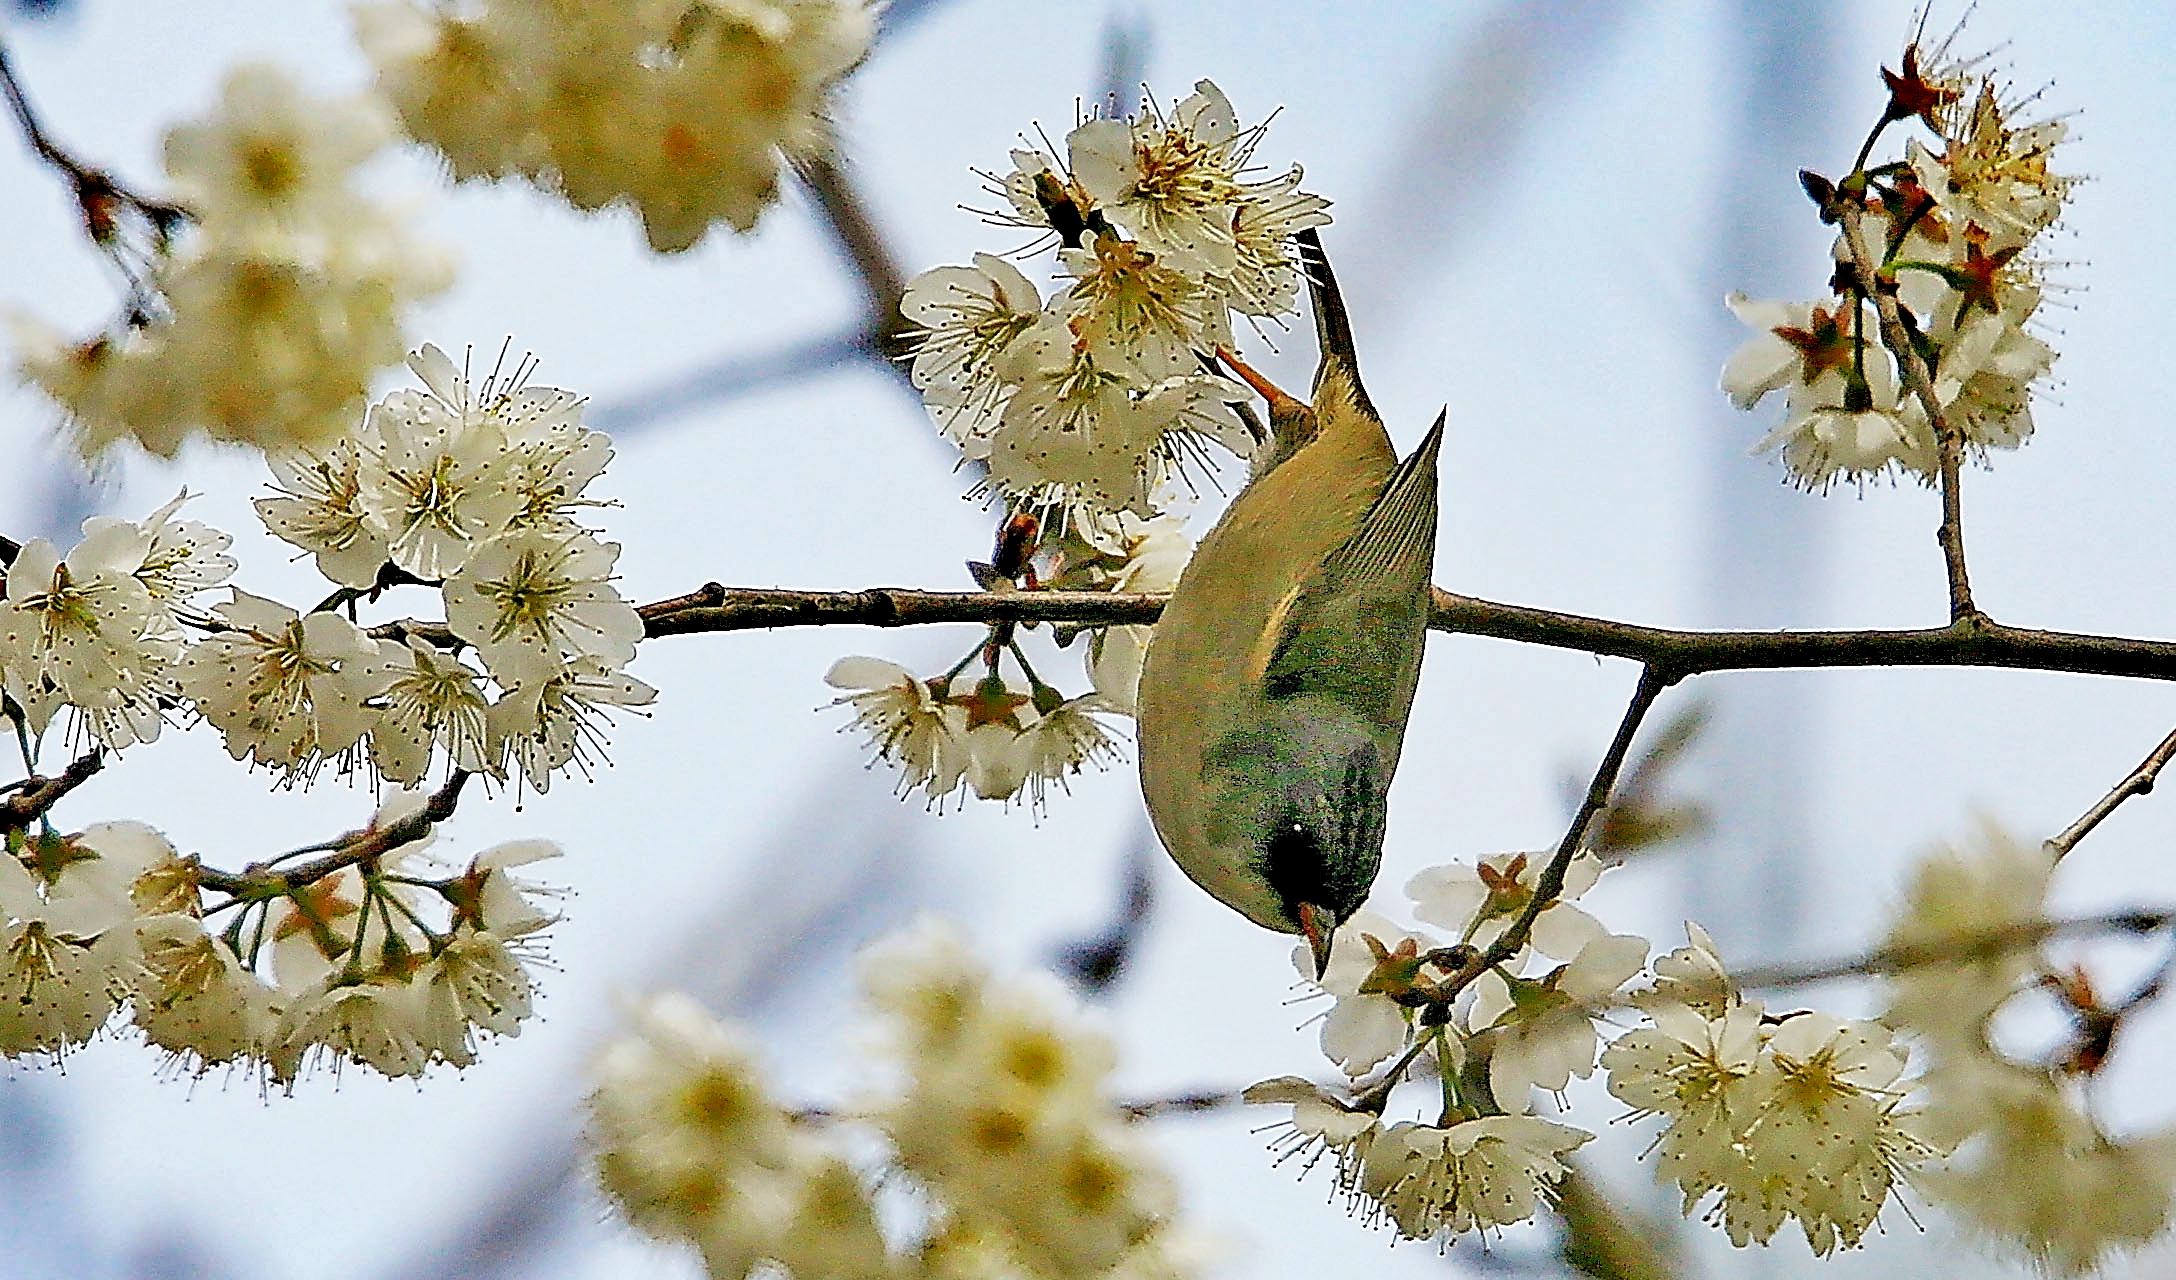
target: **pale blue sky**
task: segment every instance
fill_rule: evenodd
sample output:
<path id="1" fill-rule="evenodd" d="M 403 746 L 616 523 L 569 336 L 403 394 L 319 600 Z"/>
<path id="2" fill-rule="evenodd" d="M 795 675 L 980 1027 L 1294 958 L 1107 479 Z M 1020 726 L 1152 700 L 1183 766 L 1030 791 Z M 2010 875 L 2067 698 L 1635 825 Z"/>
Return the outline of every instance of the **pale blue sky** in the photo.
<path id="1" fill-rule="evenodd" d="M 878 52 L 844 96 L 840 131 L 878 219 L 911 271 L 1018 244 L 958 209 L 1035 121 L 1060 136 L 1100 74 L 1102 31 L 1115 13 L 1149 31 L 1145 77 L 1166 100 L 1214 77 L 1248 121 L 1283 107 L 1261 154 L 1338 203 L 1326 240 L 1345 273 L 1371 389 L 1404 446 L 1448 403 L 1439 583 L 1468 593 L 1663 624 L 1714 625 L 1710 475 L 1764 431 L 1767 414 L 1732 419 L 1713 385 L 1724 347 L 1711 256 L 1726 128 L 1749 92 L 1724 3 L 1102 4 L 950 0 Z M 264 1102 L 244 1083 L 160 1081 L 140 1045 L 102 1042 L 51 1071 L 0 1080 L 58 1118 L 72 1162 L 50 1191 L 103 1250 L 102 1275 L 183 1222 L 223 1275 L 374 1278 L 435 1242 L 567 1110 L 616 999 L 684 972 L 719 986 L 763 930 L 708 914 L 771 859 L 804 878 L 847 875 L 843 846 L 881 828 L 904 852 L 875 882 L 898 899 L 838 926 L 849 937 L 928 904 L 960 918 L 995 957 L 1028 964 L 1101 922 L 1140 814 L 1129 768 L 1080 780 L 1043 821 L 985 806 L 937 819 L 887 798 L 829 712 L 821 672 L 845 652 L 938 662 L 967 636 L 834 630 L 669 639 L 646 646 L 633 671 L 662 690 L 654 716 L 621 726 L 611 770 L 524 803 L 466 804 L 443 838 L 454 850 L 545 834 L 569 850 L 550 873 L 573 888 L 539 1022 L 465 1073 L 394 1085 L 355 1073 Z M 2018 79 L 2078 117 L 2062 167 L 2082 175 L 2052 326 L 2062 359 L 2031 447 L 1967 478 L 1967 523 L 1980 603 L 2007 622 L 2176 635 L 2167 564 L 2166 311 L 2176 49 L 2162 5 L 1981 3 L 1968 43 L 2008 43 Z M 626 502 L 605 514 L 630 597 L 660 598 L 713 579 L 745 585 L 962 587 L 989 534 L 921 414 L 882 374 L 858 366 L 693 412 L 628 437 L 596 490 Z M 850 324 L 857 293 L 795 197 L 745 240 L 721 235 L 677 260 L 652 259 L 622 217 L 581 218 L 524 189 L 434 191 L 428 163 L 410 156 L 381 173 L 461 255 L 460 284 L 417 316 L 417 340 L 533 350 L 541 380 L 613 405 L 731 354 L 767 351 Z M 2038 674 L 1925 672 L 1809 674 L 1811 904 L 1804 948 L 1824 954 L 1864 944 L 1912 853 L 1990 813 L 2035 839 L 2066 824 L 2176 722 L 2176 697 L 2163 688 Z M 1400 914 L 1405 877 L 1431 863 L 1556 840 L 1566 776 L 1591 769 L 1633 678 L 1624 665 L 1468 638 L 1434 639 L 1398 792 L 1378 904 Z M 330 89 L 362 80 L 340 7 L 281 0 L 91 2 L 59 22 L 10 24 L 11 50 L 50 126 L 70 147 L 149 187 L 164 126 L 203 110 L 227 66 L 268 55 Z M 1288 942 L 1251 928 L 1159 865 L 1160 906 L 1137 970 L 1103 1014 L 1123 1045 L 1123 1089 L 1142 1095 L 1318 1071 L 1305 1006 L 1288 1006 Z M 1230 1277 L 1440 1276 L 1438 1256 L 1347 1224 L 1323 1183 L 1269 1168 L 1250 1114 L 1161 1125 L 1194 1221 L 1230 1240 Z M 130 753 L 60 815 L 71 823 L 136 816 L 225 865 L 357 825 L 370 798 L 341 786 L 271 794 L 200 731 Z M 1914 487 L 1806 497 L 1749 457 L 1777 504 L 1811 505 L 1816 571 L 1782 605 L 1794 625 L 1935 625 L 1943 602 L 1932 497 Z M 11 144 L 0 144 L 0 303 L 85 329 L 112 310 L 101 261 L 73 235 L 63 188 Z M 264 472 L 251 456 L 196 451 L 177 464 L 127 463 L 99 491 L 105 510 L 140 516 L 184 485 L 205 494 L 192 512 L 238 533 L 248 586 L 297 599 L 322 594 L 248 514 Z M 2136 802 L 2082 848 L 2061 887 L 2072 907 L 2176 901 L 2166 798 Z M 1880 99 L 1874 67 L 1901 47 L 1908 6 L 1867 0 L 1833 7 L 1840 65 L 1802 69 L 1836 89 L 1832 148 L 1747 179 L 1790 186 L 1793 166 L 1840 168 Z M 830 939 L 760 1023 L 806 1101 L 850 1078 L 851 1049 L 830 1003 L 848 980 L 846 943 Z M 0 389 L 1 532 L 45 535 L 29 491 L 52 463 L 47 406 Z M 582 1205 L 539 1276 L 682 1275 Z M 1674 942 L 1682 879 L 1672 863 L 1618 872 L 1594 898 L 1612 925 Z M 2117 1116 L 2162 1120 L 2167 1019 L 2143 1021 L 2105 1092 Z M 1814 293 L 1827 238 L 1808 213 L 1774 233 L 1798 255 L 1748 289 Z M 1881 1275 L 1949 1246 L 1892 1215 L 1889 1240 L 1833 1275 Z M 1442 136 L 1429 122 L 1502 97 L 1524 101 L 1501 134 Z M 1312 340 L 1297 334 L 1264 363 L 1291 384 L 1304 381 Z M 1745 1257 L 1719 1257 L 1713 1275 L 1769 1274 Z M 1581 1116 L 1597 1126 L 1618 1107 L 1586 1093 Z M 709 950 L 672 960 L 697 928 Z"/>

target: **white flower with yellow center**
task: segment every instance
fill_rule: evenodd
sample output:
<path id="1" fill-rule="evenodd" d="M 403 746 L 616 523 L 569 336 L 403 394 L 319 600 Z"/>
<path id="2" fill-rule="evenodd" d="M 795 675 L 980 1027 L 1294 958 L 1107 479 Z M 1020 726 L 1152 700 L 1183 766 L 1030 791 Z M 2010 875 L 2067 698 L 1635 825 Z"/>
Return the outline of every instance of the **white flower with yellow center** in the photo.
<path id="1" fill-rule="evenodd" d="M 656 689 L 589 656 L 575 659 L 551 677 L 514 686 L 493 705 L 488 718 L 491 742 L 504 748 L 529 785 L 541 793 L 548 790 L 551 774 L 572 764 L 586 776 L 594 764 L 604 759 L 609 710 L 646 706 L 655 700 Z"/>
<path id="2" fill-rule="evenodd" d="M 1404 887 L 1417 919 L 1458 933 L 1460 941 L 1487 948 L 1523 913 L 1532 900 L 1541 872 L 1553 855 L 1544 851 L 1489 855 L 1473 866 L 1454 862 L 1418 872 Z M 1597 919 L 1572 903 L 1598 880 L 1604 866 L 1592 853 L 1580 852 L 1569 862 L 1560 893 L 1537 914 L 1528 937 L 1532 948 L 1553 959 L 1570 960 L 1605 930 Z"/>
<path id="3" fill-rule="evenodd" d="M 173 665 L 179 650 L 170 617 L 139 576 L 152 543 L 144 531 L 127 521 L 87 521 L 85 538 L 63 559 L 52 543 L 39 538 L 22 545 L 6 575 L 6 598 L 0 601 L 0 688 L 23 709 L 32 732 L 41 732 L 62 706 L 74 708 L 80 733 L 112 749 L 156 739 L 162 725 L 160 703 L 173 692 Z"/>
<path id="4" fill-rule="evenodd" d="M 324 758 L 342 753 L 358 743 L 375 718 L 365 701 L 383 692 L 394 673 L 377 645 L 346 619 L 323 611 L 301 616 L 287 606 L 234 589 L 234 600 L 217 611 L 229 628 L 197 642 L 182 661 L 181 691 L 224 736 L 231 756 L 284 772 L 289 780 L 308 773 Z"/>
<path id="5" fill-rule="evenodd" d="M 924 787 L 933 802 L 951 794 L 959 786 L 967 767 L 967 754 L 961 731 L 925 681 L 902 666 L 879 659 L 855 656 L 837 660 L 824 677 L 827 684 L 849 692 L 833 700 L 831 706 L 850 705 L 855 718 L 851 726 L 867 734 L 878 758 L 901 769 L 900 793 Z"/>
<path id="6" fill-rule="evenodd" d="M 254 507 L 273 536 L 311 553 L 324 577 L 340 585 L 364 590 L 374 584 L 388 558 L 388 541 L 367 519 L 361 493 L 359 448 L 351 438 L 342 437 L 317 450 L 289 450 L 269 453 L 267 459 L 275 477 L 274 496 L 254 499 Z"/>
<path id="7" fill-rule="evenodd" d="M 444 588 L 449 628 L 477 647 L 495 679 L 508 686 L 553 679 L 572 659 L 591 658 L 614 670 L 629 663 L 643 634 L 643 620 L 610 583 L 620 547 L 615 543 L 600 543 L 586 534 L 562 535 L 535 528 L 504 534 L 476 549 Z"/>
<path id="8" fill-rule="evenodd" d="M 904 317 L 921 327 L 910 376 L 945 436 L 976 458 L 987 452 L 987 439 L 1011 390 L 999 373 L 998 358 L 1008 345 L 1037 322 L 1043 303 L 1033 284 L 1012 264 L 992 255 L 977 253 L 971 266 L 942 266 L 923 273 L 910 283 L 900 304 Z"/>
<path id="9" fill-rule="evenodd" d="M 1370 1144 L 1363 1159 L 1358 1189 L 1405 1238 L 1422 1239 L 1504 1227 L 1533 1217 L 1556 1183 L 1570 1171 L 1565 1157 L 1592 1138 L 1592 1133 L 1529 1115 L 1496 1115 L 1439 1126 L 1400 1122 L 1382 1130 Z"/>
<path id="10" fill-rule="evenodd" d="M 504 744 L 491 735 L 488 718 L 489 706 L 479 686 L 477 674 L 453 656 L 443 654 L 424 641 L 411 637 L 405 646 L 385 646 L 391 678 L 377 702 L 377 715 L 369 730 L 371 759 L 381 778 L 404 785 L 418 784 L 429 770 L 434 746 L 443 747 L 453 768 L 496 775 L 503 770 Z"/>
<path id="11" fill-rule="evenodd" d="M 370 435 L 359 466 L 359 502 L 367 525 L 385 541 L 394 564 L 425 581 L 439 581 L 453 576 L 480 545 L 504 531 L 524 502 L 512 481 L 509 445 L 497 424 L 487 420 L 471 424 L 458 421 L 440 399 L 411 391 L 396 393 L 371 408 Z"/>

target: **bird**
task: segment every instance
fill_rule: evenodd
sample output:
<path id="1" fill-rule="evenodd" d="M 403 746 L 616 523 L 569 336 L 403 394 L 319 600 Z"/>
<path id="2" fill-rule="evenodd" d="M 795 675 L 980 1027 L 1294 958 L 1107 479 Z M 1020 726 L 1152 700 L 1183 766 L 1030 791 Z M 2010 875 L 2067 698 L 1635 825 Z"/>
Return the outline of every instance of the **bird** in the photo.
<path id="1" fill-rule="evenodd" d="M 1309 405 L 1281 392 L 1226 350 L 1218 356 L 1269 403 L 1269 438 L 1259 444 L 1250 479 L 1197 547 L 1154 627 L 1139 683 L 1137 736 L 1141 785 L 1152 823 L 1172 859 L 1198 885 L 1260 926 L 1306 938 L 1319 980 L 1327 967 L 1335 931 L 1367 898 L 1380 865 L 1389 790 L 1422 666 L 1438 511 L 1438 456 L 1448 408 L 1402 462 L 1360 380 L 1349 317 L 1319 238 L 1311 228 L 1297 235 L 1321 351 Z"/>

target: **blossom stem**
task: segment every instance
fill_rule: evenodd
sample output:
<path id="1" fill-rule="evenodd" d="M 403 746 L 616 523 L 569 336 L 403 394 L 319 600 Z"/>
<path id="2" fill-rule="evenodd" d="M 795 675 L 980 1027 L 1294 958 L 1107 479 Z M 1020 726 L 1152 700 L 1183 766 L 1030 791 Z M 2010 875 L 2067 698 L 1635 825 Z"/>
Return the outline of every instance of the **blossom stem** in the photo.
<path id="1" fill-rule="evenodd" d="M 1040 691 L 1049 687 L 1042 681 L 1033 668 L 1015 638 L 1008 637 L 1007 646 L 1030 684 L 1031 690 Z"/>
<path id="2" fill-rule="evenodd" d="M 2059 861 L 2102 821 L 2129 798 L 2146 794 L 2153 790 L 2159 773 L 2176 755 L 2176 731 L 2171 731 L 2127 776 L 2061 833 L 2047 841 L 2045 846 Z"/>
<path id="3" fill-rule="evenodd" d="M 1864 170 L 1867 161 L 1880 138 L 1894 121 L 1892 117 L 1886 116 L 1874 125 L 1866 137 L 1851 167 L 1853 172 L 1860 172 Z"/>
<path id="4" fill-rule="evenodd" d="M 1377 1082 L 1354 1099 L 1355 1108 L 1381 1113 L 1391 1092 L 1402 1079 L 1405 1073 L 1435 1039 L 1428 1033 L 1416 1037 Z"/>
<path id="5" fill-rule="evenodd" d="M 1454 995 L 1472 983 L 1481 973 L 1515 955 L 1525 943 L 1538 916 L 1561 896 L 1570 864 L 1583 845 L 1588 828 L 1605 807 L 1641 723 L 1661 692 L 1679 678 L 1679 673 L 1651 664 L 1644 667 L 1615 737 L 1599 765 L 1583 801 L 1556 851 L 1537 877 L 1532 894 L 1517 918 L 1491 945 L 1448 979 L 1447 990 Z"/>
<path id="6" fill-rule="evenodd" d="M 1445 1068 L 1438 1071 L 1442 1108 L 1438 1122 L 1439 1126 L 1448 1127 L 1463 1117 L 1463 1113 L 1456 1074 L 1447 1068 L 1447 1058 L 1445 1041 L 1446 1029 L 1439 1025 L 1433 1029 L 1430 1039 L 1437 1045 L 1437 1062 Z"/>
<path id="7" fill-rule="evenodd" d="M 389 825 L 365 830 L 331 843 L 327 855 L 282 871 L 275 865 L 298 850 L 266 862 L 253 863 L 237 874 L 204 867 L 197 876 L 202 887 L 236 896 L 258 896 L 281 893 L 305 886 L 345 868 L 371 860 L 392 849 L 424 838 L 436 824 L 452 816 L 465 783 L 473 776 L 468 770 L 455 770 L 441 788 L 416 812 Z"/>
<path id="8" fill-rule="evenodd" d="M 1837 201 L 1840 220 L 1861 293 L 1873 302 L 1880 320 L 1882 337 L 1936 435 L 1938 471 L 1942 515 L 1937 537 L 1943 554 L 1948 579 L 1951 621 L 1962 622 L 1984 618 L 1973 601 L 1966 564 L 1961 511 L 1962 435 L 1942 407 L 1928 365 L 1911 338 L 1893 290 L 1883 288 L 1865 237 L 1863 202 L 1854 196 Z"/>
<path id="9" fill-rule="evenodd" d="M 372 878 L 372 892 L 380 901 L 382 911 L 385 904 L 398 909 L 405 918 L 426 937 L 434 955 L 442 951 L 451 938 L 451 934 L 439 934 L 408 904 L 395 894 L 383 891 L 383 885 L 389 882 L 420 884 L 433 888 L 438 886 L 398 877 L 378 876 Z M 390 933 L 392 923 L 389 913 L 385 919 Z"/>

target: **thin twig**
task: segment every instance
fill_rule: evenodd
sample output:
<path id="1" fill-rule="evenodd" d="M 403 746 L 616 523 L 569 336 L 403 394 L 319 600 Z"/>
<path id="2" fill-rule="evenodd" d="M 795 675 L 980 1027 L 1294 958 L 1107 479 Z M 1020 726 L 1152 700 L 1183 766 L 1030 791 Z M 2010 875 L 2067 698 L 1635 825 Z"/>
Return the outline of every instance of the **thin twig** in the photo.
<path id="1" fill-rule="evenodd" d="M 2176 919 L 2176 907 L 2128 910 L 2074 918 L 2026 921 L 2005 927 L 1910 944 L 1878 948 L 1853 957 L 1822 962 L 1796 962 L 1757 967 L 1732 973 L 1729 981 L 1741 988 L 1776 990 L 1818 984 L 1847 978 L 1889 975 L 1920 967 L 1988 959 L 2033 946 L 2052 937 L 2105 933 L 2149 934 L 2168 928 Z"/>
<path id="2" fill-rule="evenodd" d="M 1869 252 L 1863 229 L 1864 207 L 1861 199 L 1851 195 L 1835 203 L 1862 293 L 1875 304 L 1885 347 L 1895 356 L 1907 385 L 1919 401 L 1935 433 L 1942 514 L 1938 535 L 1947 573 L 1952 621 L 1962 621 L 1980 616 L 1971 593 L 1965 557 L 1961 512 L 1961 482 L 1962 436 L 1942 406 L 1933 384 L 1932 373 L 1911 339 L 1893 290 L 1881 288 L 1876 263 Z"/>
<path id="3" fill-rule="evenodd" d="M 900 309 L 906 281 L 896 257 L 876 227 L 842 163 L 835 155 L 816 155 L 795 160 L 793 169 L 813 198 L 818 209 L 850 263 L 864 291 L 866 311 L 865 342 L 903 380 L 906 371 L 896 361 L 912 351 L 911 328 Z"/>
<path id="4" fill-rule="evenodd" d="M 1538 916 L 1561 896 L 1570 864 L 1583 845 L 1588 827 L 1607 805 L 1618 776 L 1642 721 L 1662 691 L 1679 678 L 1676 672 L 1650 664 L 1644 668 L 1615 737 L 1599 765 L 1584 799 L 1555 853 L 1537 877 L 1532 894 L 1517 919 L 1485 950 L 1478 954 L 1446 982 L 1447 993 L 1456 994 L 1489 968 L 1512 957 L 1525 943 Z"/>
<path id="5" fill-rule="evenodd" d="M 0 804 L 0 832 L 20 830 L 41 819 L 54 805 L 102 769 L 105 758 L 103 751 L 94 749 L 70 763 L 59 775 L 51 778 L 31 777 L 18 784 L 16 792 Z"/>
<path id="6" fill-rule="evenodd" d="M 338 871 L 379 857 L 387 851 L 426 838 L 436 824 L 453 816 L 462 790 L 473 774 L 457 769 L 417 812 L 386 826 L 365 828 L 340 841 L 328 855 L 281 870 L 276 866 L 287 855 L 250 865 L 238 874 L 207 868 L 199 869 L 198 879 L 201 887 L 237 896 L 258 896 L 286 891 L 312 883 Z"/>
<path id="7" fill-rule="evenodd" d="M 2047 841 L 2045 846 L 2057 860 L 2061 859 L 2103 820 L 2129 798 L 2144 795 L 2152 791 L 2159 773 L 2176 755 L 2176 731 L 2172 731 L 2119 783 L 2060 834 Z"/>
<path id="8" fill-rule="evenodd" d="M 1118 1107 L 1127 1118 L 1138 1121 L 1171 1115 L 1200 1113 L 1240 1105 L 1243 1101 L 1240 1090 L 1205 1091 L 1120 1103 Z"/>
<path id="9" fill-rule="evenodd" d="M 133 208 L 163 234 L 190 216 L 181 205 L 148 198 L 118 184 L 107 174 L 76 159 L 56 143 L 42 125 L 28 99 L 10 61 L 5 40 L 0 37 L 0 93 L 4 95 L 28 145 L 40 159 L 68 178 L 85 219 L 86 230 L 103 244 L 99 228 L 106 218 L 105 210 L 116 200 Z"/>

